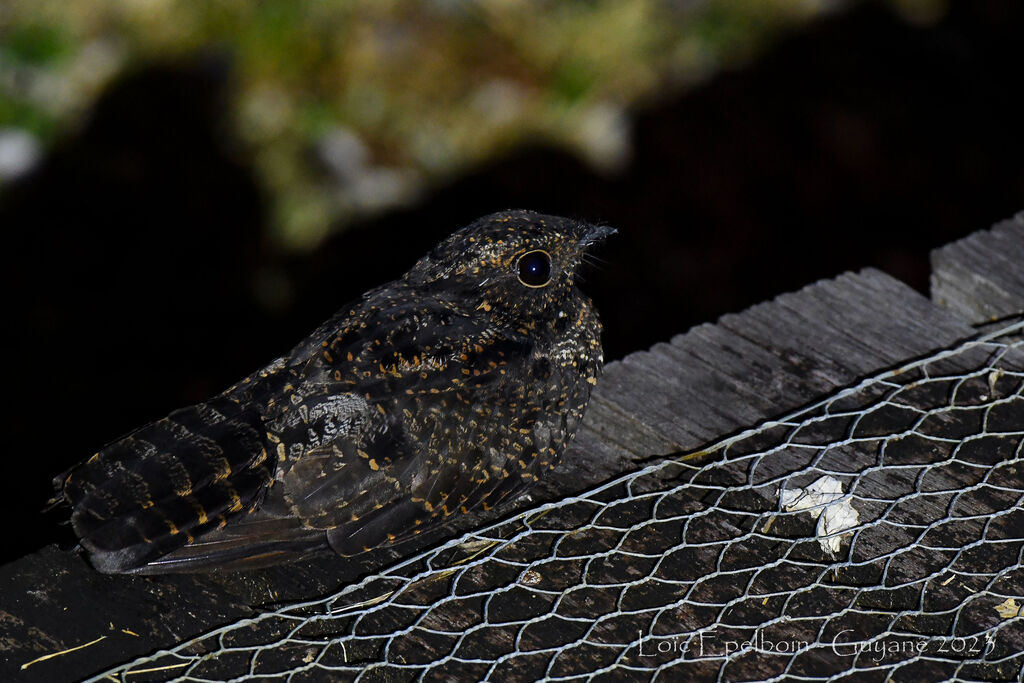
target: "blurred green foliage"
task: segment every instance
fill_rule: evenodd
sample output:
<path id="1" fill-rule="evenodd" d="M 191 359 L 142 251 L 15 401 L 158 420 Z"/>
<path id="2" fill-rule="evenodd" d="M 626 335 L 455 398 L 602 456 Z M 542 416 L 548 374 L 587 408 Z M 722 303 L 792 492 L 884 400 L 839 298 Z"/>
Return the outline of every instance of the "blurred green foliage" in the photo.
<path id="1" fill-rule="evenodd" d="M 629 158 L 628 108 L 702 79 L 719 68 L 746 60 L 788 27 L 843 4 L 834 0 L 455 0 L 327 2 L 323 0 L 74 0 L 5 0 L 0 7 L 0 126 L 28 130 L 45 144 L 75 123 L 105 85 L 128 67 L 211 49 L 230 54 L 235 77 L 231 121 L 255 162 L 261 181 L 273 199 L 275 238 L 293 249 L 314 247 L 333 225 L 416 198 L 419 192 L 526 139 L 539 139 L 571 148 L 600 170 L 613 171 Z M 944 6 L 939 0 L 891 0 L 897 8 L 911 15 Z"/>

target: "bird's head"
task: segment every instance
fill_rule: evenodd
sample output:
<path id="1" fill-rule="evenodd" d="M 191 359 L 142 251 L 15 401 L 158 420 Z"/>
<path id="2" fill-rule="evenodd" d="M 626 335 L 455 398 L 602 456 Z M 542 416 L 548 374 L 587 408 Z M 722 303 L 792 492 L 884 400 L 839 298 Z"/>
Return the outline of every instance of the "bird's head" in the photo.
<path id="1" fill-rule="evenodd" d="M 570 314 L 582 298 L 575 286 L 576 273 L 589 247 L 616 232 L 613 228 L 522 210 L 511 210 L 485 216 L 456 232 L 438 245 L 405 275 L 406 282 L 437 297 L 459 302 L 486 313 L 497 323 L 516 324 L 521 322 L 558 318 Z"/>

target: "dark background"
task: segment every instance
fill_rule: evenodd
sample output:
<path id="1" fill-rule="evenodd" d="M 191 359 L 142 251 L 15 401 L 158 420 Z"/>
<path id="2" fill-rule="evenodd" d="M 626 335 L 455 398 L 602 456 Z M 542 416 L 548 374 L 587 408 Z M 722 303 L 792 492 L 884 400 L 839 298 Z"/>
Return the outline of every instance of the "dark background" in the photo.
<path id="1" fill-rule="evenodd" d="M 526 208 L 610 223 L 621 231 L 599 254 L 608 264 L 588 273 L 584 288 L 594 297 L 605 323 L 606 358 L 618 358 L 704 322 L 844 270 L 875 266 L 926 293 L 929 250 L 1024 209 L 1021 48 L 1024 4 L 1010 0 L 956 2 L 939 25 L 918 28 L 869 3 L 807 26 L 742 71 L 723 74 L 701 87 L 633 112 L 633 161 L 616 177 L 599 176 L 569 154 L 544 147 L 523 148 L 436 191 L 417 206 L 344 230 L 311 255 L 285 257 L 266 243 L 267 203 L 221 116 L 232 79 L 230 62 L 216 56 L 146 67 L 119 80 L 100 99 L 86 127 L 58 145 L 35 173 L 0 195 L 4 248 L 6 418 L 3 423 L 6 468 L 2 485 L 11 517 L 2 559 L 10 560 L 56 538 L 55 518 L 42 516 L 52 477 L 129 429 L 187 403 L 207 398 L 284 351 L 339 307 L 372 286 L 398 276 L 435 242 L 479 215 L 506 208 Z M 290 282 L 289 304 L 274 309 L 256 294 Z"/>

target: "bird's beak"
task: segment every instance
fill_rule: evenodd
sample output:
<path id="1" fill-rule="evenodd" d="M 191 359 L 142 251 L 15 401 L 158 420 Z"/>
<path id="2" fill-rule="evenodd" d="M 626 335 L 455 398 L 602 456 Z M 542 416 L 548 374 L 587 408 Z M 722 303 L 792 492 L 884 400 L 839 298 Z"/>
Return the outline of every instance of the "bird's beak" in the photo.
<path id="1" fill-rule="evenodd" d="M 599 225 L 588 226 L 587 230 L 583 235 L 578 243 L 580 247 L 587 247 L 603 240 L 617 233 L 616 229 L 609 226 Z"/>

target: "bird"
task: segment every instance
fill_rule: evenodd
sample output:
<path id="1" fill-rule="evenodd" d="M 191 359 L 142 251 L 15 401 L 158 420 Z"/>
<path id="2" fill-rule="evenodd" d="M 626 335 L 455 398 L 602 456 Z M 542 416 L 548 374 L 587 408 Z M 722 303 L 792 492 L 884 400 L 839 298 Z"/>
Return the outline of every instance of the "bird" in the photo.
<path id="1" fill-rule="evenodd" d="M 489 510 L 532 485 L 556 467 L 579 426 L 603 368 L 600 321 L 592 301 L 578 288 L 577 273 L 590 248 L 616 232 L 611 226 L 514 209 L 482 217 L 445 238 L 398 279 L 370 290 L 337 312 L 291 350 L 211 399 L 174 411 L 127 434 L 54 479 L 54 504 L 66 508 L 77 545 L 98 572 L 117 574 L 155 574 L 257 568 L 329 551 L 346 558 L 386 546 L 398 546 L 472 511 Z"/>

